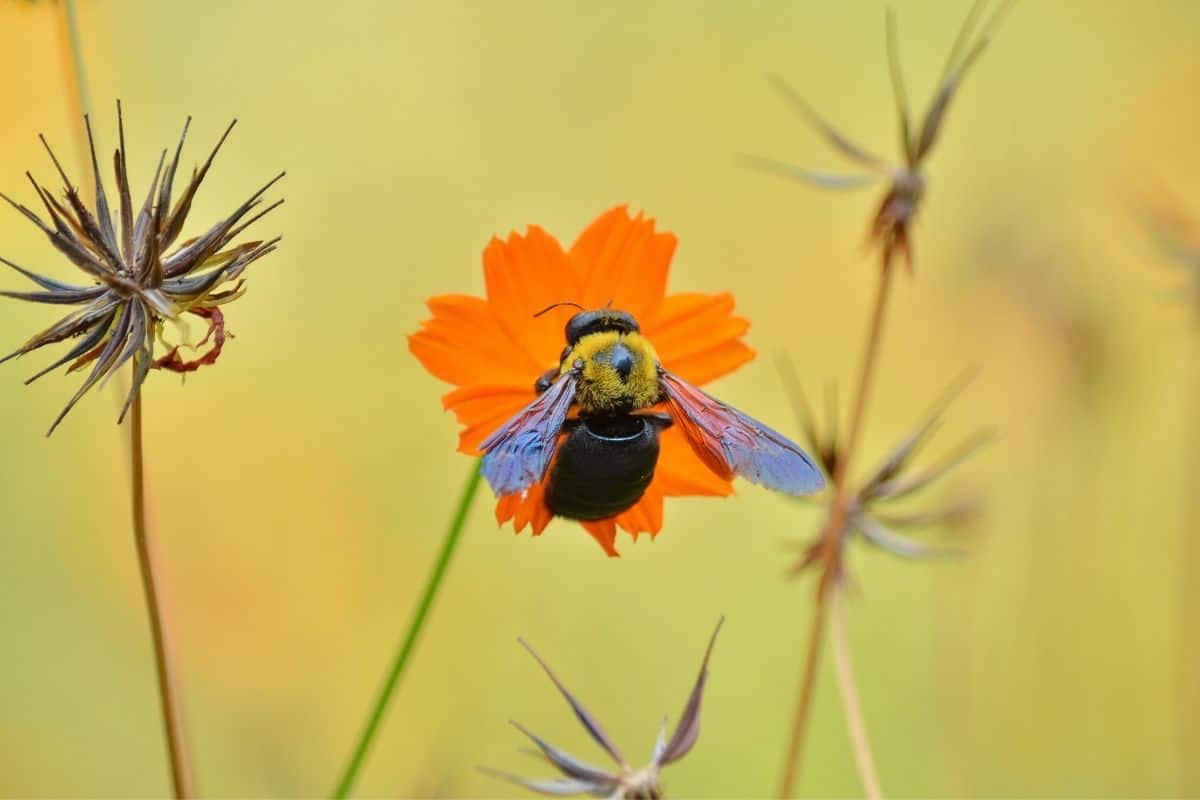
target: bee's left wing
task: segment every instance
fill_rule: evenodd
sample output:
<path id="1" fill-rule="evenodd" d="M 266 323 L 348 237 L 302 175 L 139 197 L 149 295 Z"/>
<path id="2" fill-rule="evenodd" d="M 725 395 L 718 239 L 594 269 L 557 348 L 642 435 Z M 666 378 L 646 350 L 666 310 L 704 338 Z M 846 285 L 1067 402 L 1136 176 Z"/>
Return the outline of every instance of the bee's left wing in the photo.
<path id="1" fill-rule="evenodd" d="M 481 443 L 480 448 L 483 452 L 482 473 L 498 496 L 524 491 L 542 480 L 553 456 L 557 438 L 576 393 L 577 374 L 573 371 L 562 376 L 532 402 Z"/>
<path id="2" fill-rule="evenodd" d="M 675 422 L 679 425 L 693 449 L 707 465 L 720 475 L 727 478 L 737 475 L 768 488 L 794 495 L 803 495 L 817 492 L 825 487 L 824 477 L 812 460 L 800 447 L 779 433 L 711 396 L 660 367 L 660 381 Z"/>

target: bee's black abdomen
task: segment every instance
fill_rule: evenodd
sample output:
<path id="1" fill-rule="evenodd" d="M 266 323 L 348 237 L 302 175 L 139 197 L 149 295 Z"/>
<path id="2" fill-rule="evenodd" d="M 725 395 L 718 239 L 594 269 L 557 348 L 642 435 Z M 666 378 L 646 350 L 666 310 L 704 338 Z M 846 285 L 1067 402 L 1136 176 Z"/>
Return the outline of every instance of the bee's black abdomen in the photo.
<path id="1" fill-rule="evenodd" d="M 556 515 L 584 521 L 602 519 L 628 509 L 640 499 L 652 479 L 659 454 L 658 432 L 664 421 L 652 416 L 624 415 L 623 416 L 582 418 L 558 448 L 545 495 L 546 506 Z"/>

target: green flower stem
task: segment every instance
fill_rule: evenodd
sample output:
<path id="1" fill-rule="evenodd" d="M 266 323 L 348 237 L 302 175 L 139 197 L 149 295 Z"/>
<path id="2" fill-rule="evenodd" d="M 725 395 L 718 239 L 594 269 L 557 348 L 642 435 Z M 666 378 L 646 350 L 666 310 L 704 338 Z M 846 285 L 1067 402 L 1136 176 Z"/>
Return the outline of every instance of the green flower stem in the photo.
<path id="1" fill-rule="evenodd" d="M 439 553 L 427 580 L 421 597 L 363 730 L 333 794 L 339 800 L 349 796 L 358 777 L 368 752 L 377 734 L 391 699 L 409 661 L 445 576 L 461 535 L 472 503 L 481 483 L 481 473 L 477 462 L 472 466 L 470 475 L 459 499 L 457 507 L 445 534 Z"/>

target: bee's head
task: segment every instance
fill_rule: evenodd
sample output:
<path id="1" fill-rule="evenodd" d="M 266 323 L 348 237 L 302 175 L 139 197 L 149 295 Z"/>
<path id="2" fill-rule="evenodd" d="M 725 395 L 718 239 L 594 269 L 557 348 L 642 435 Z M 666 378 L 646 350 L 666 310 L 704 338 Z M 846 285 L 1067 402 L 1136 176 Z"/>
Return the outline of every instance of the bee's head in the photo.
<path id="1" fill-rule="evenodd" d="M 610 325 L 582 334 L 570 346 L 561 366 L 564 372 L 582 362 L 582 371 L 579 377 L 577 400 L 583 411 L 589 413 L 619 413 L 648 407 L 658 401 L 660 393 L 657 355 L 651 343 L 636 330 L 636 322 L 627 314 L 620 312 L 626 324 L 635 326 L 630 330 Z"/>
<path id="2" fill-rule="evenodd" d="M 640 332 L 640 328 L 634 317 L 627 312 L 606 307 L 599 309 L 582 311 L 571 317 L 565 328 L 565 335 L 568 345 L 574 346 L 585 336 L 590 334 L 609 331 L 623 334 Z"/>

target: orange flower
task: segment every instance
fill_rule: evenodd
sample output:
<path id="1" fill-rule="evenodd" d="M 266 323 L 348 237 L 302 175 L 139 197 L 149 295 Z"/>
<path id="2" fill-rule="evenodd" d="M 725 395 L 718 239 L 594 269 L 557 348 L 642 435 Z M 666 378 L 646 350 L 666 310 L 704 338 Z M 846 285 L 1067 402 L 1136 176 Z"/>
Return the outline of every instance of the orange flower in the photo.
<path id="1" fill-rule="evenodd" d="M 610 304 L 635 316 L 665 368 L 698 386 L 731 372 L 754 357 L 754 352 L 741 339 L 749 323 L 733 314 L 734 300 L 730 294 L 666 294 L 667 275 L 677 241 L 673 234 L 656 232 L 653 219 L 630 217 L 627 206 L 618 206 L 597 218 L 565 253 L 559 242 L 538 226 L 530 226 L 524 236 L 512 232 L 506 241 L 493 237 L 483 254 L 487 298 L 445 294 L 426 301 L 433 317 L 408 339 L 411 351 L 433 375 L 458 387 L 442 399 L 463 426 L 458 450 L 477 455 L 480 443 L 536 397 L 534 381 L 557 363 L 565 343 L 563 328 L 571 308 L 534 317 L 535 313 L 558 301 L 572 301 L 590 309 Z M 608 519 L 581 523 L 611 557 L 617 555 L 614 544 L 618 526 L 636 537 L 641 533 L 657 534 L 663 524 L 663 497 L 691 495 L 727 496 L 733 492 L 729 481 L 713 472 L 692 450 L 677 426 L 662 431 L 660 454 L 654 477 L 642 498 L 633 507 Z M 553 517 L 543 501 L 544 483 L 524 493 L 501 496 L 496 505 L 498 522 L 512 520 L 517 533 L 529 525 L 538 536 Z"/>

